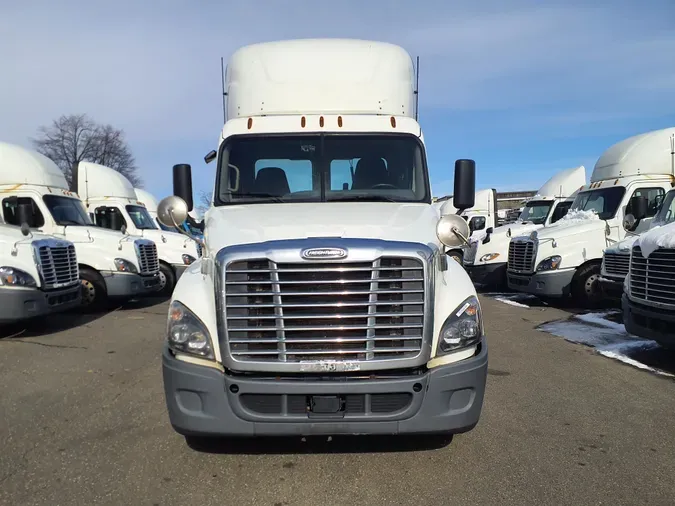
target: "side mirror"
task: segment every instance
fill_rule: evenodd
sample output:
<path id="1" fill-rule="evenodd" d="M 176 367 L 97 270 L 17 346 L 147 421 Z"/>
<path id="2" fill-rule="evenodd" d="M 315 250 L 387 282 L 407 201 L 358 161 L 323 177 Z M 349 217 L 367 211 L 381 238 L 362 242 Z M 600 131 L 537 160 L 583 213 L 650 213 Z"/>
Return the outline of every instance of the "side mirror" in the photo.
<path id="1" fill-rule="evenodd" d="M 643 196 L 635 196 L 630 199 L 630 203 L 631 213 L 636 221 L 639 221 L 647 216 L 648 208 L 648 201 L 647 197 Z"/>
<path id="2" fill-rule="evenodd" d="M 122 234 L 126 234 L 127 233 L 127 229 L 126 225 L 123 224 L 120 228 L 120 230 Z"/>
<path id="3" fill-rule="evenodd" d="M 631 231 L 635 228 L 637 221 L 633 215 L 632 214 L 628 214 L 624 217 L 623 222 L 623 228 L 627 231 Z"/>
<path id="4" fill-rule="evenodd" d="M 488 235 L 492 234 L 494 231 L 493 227 L 489 227 L 488 229 L 487 227 L 486 234 Z"/>
<path id="5" fill-rule="evenodd" d="M 211 150 L 210 152 L 205 155 L 204 160 L 206 164 L 210 164 L 209 163 L 217 158 L 217 153 L 215 150 Z"/>
<path id="6" fill-rule="evenodd" d="M 157 208 L 157 219 L 164 225 L 168 227 L 176 227 L 180 229 L 183 222 L 187 219 L 189 210 L 186 202 L 180 197 L 175 195 L 166 197 L 159 202 Z"/>
<path id="7" fill-rule="evenodd" d="M 173 190 L 174 196 L 181 198 L 187 207 L 186 213 L 193 210 L 193 197 L 191 173 L 191 166 L 188 164 L 178 164 L 173 166 Z M 185 218 L 176 223 L 181 224 Z"/>
<path id="8" fill-rule="evenodd" d="M 468 159 L 460 159 L 455 162 L 453 203 L 454 207 L 458 209 L 458 214 L 461 212 L 474 206 L 475 200 L 475 161 Z"/>
<path id="9" fill-rule="evenodd" d="M 34 216 L 32 205 L 31 203 L 22 202 L 17 204 L 16 211 L 17 220 L 21 228 L 23 234 L 24 227 L 29 230 L 31 225 L 33 221 L 33 214 Z M 29 234 L 24 233 L 25 236 Z"/>

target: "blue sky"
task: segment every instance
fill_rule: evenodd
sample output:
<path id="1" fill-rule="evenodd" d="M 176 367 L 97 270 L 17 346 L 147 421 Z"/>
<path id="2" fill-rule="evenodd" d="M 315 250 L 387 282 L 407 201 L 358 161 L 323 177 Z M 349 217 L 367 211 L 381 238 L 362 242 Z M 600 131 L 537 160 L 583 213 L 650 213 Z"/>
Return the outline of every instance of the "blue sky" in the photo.
<path id="1" fill-rule="evenodd" d="M 0 81 L 0 140 L 26 145 L 36 129 L 62 114 L 87 113 L 94 119 L 124 129 L 148 190 L 160 198 L 171 193 L 171 166 L 176 163 L 192 163 L 195 192 L 212 189 L 215 164 L 205 165 L 202 156 L 215 147 L 222 124 L 220 85 L 220 56 L 228 57 L 238 46 L 260 41 L 310 37 L 354 37 L 395 42 L 421 58 L 420 95 L 420 121 L 425 135 L 434 194 L 451 193 L 454 159 L 464 157 L 475 158 L 478 167 L 477 188 L 494 187 L 501 191 L 538 188 L 555 170 L 585 164 L 588 177 L 601 151 L 623 138 L 652 129 L 675 126 L 675 29 L 675 4 L 672 0 L 595 2 L 518 0 L 470 2 L 377 0 L 336 2 L 255 0 L 221 2 L 164 0 L 161 4 L 130 1 L 59 1 L 33 0 L 28 7 L 21 2 L 5 2 L 0 8 L 0 51 L 6 71 Z"/>

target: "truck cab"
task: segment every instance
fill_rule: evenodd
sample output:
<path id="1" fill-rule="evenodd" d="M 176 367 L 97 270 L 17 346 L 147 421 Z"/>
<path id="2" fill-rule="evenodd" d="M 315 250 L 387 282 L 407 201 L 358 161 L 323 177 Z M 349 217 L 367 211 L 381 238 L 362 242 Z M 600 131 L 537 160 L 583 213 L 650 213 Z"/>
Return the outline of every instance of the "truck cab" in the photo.
<path id="1" fill-rule="evenodd" d="M 637 237 L 630 246 L 630 259 L 628 272 L 624 280 L 624 292 L 622 296 L 623 319 L 626 330 L 631 334 L 647 339 L 654 340 L 667 349 L 675 350 L 675 190 L 671 190 L 667 194 L 650 230 Z"/>
<path id="2" fill-rule="evenodd" d="M 125 176 L 110 168 L 102 165 L 88 162 L 80 162 L 75 168 L 73 177 L 78 181 L 77 191 L 82 197 L 86 209 L 97 226 L 110 230 L 121 231 L 153 241 L 156 246 L 159 262 L 159 286 L 155 294 L 169 297 L 177 280 L 188 266 L 199 256 L 196 242 L 180 233 L 161 231 L 150 215 L 144 203 L 138 200 L 134 187 Z"/>
<path id="3" fill-rule="evenodd" d="M 5 324 L 67 310 L 79 306 L 81 297 L 77 258 L 74 244 L 66 240 L 30 231 L 29 226 L 29 211 L 24 204 L 18 211 L 17 221 L 22 224 L 21 228 L 0 224 L 0 324 Z"/>
<path id="4" fill-rule="evenodd" d="M 527 201 L 516 222 L 490 229 L 481 237 L 471 237 L 470 246 L 466 249 L 463 260 L 465 268 L 474 282 L 481 285 L 503 287 L 507 285 L 506 275 L 510 241 L 512 237 L 527 233 L 553 224 L 566 215 L 573 202 L 572 196 L 576 195 L 576 191 L 586 183 L 586 174 L 584 165 L 563 170 L 555 174 L 537 191 L 536 195 Z"/>
<path id="5" fill-rule="evenodd" d="M 469 224 L 470 236 L 470 240 L 484 237 L 488 230 L 492 230 L 497 226 L 496 189 L 486 189 L 477 191 L 475 195 L 474 206 L 470 209 L 465 210 L 459 214 Z M 466 243 L 457 248 L 452 249 L 447 253 L 450 258 L 462 265 L 464 253 L 470 243 Z M 444 213 L 450 214 L 449 210 Z"/>
<path id="6" fill-rule="evenodd" d="M 17 145 L 0 142 L 0 204 L 2 208 L 2 223 L 20 229 L 19 209 L 25 205 L 29 229 L 33 233 L 39 232 L 70 241 L 75 245 L 82 293 L 81 301 L 83 309 L 97 309 L 109 298 L 128 298 L 157 290 L 159 283 L 157 249 L 153 242 L 144 238 L 101 228 L 93 224 L 77 193 L 70 190 L 62 172 L 52 160 L 36 152 Z"/>
<path id="7" fill-rule="evenodd" d="M 508 287 L 514 290 L 546 297 L 565 297 L 571 295 L 584 307 L 594 307 L 601 303 L 603 295 L 599 281 L 604 250 L 625 238 L 627 233 L 638 234 L 647 230 L 674 178 L 671 144 L 675 128 L 666 128 L 630 137 L 608 148 L 597 160 L 591 178 L 591 182 L 580 189 L 568 214 L 552 226 L 511 239 L 508 267 Z M 635 220 L 628 231 L 623 226 L 624 218 L 633 213 L 636 204 L 645 209 L 644 217 Z"/>
<path id="8" fill-rule="evenodd" d="M 487 371 L 487 350 L 480 304 L 471 281 L 461 266 L 447 258 L 446 252 L 467 240 L 469 227 L 458 215 L 442 216 L 433 208 L 424 139 L 416 117 L 415 69 L 408 52 L 393 44 L 345 39 L 312 39 L 254 44 L 234 52 L 225 72 L 227 118 L 215 152 L 206 156 L 217 163 L 213 203 L 204 216 L 204 256 L 187 268 L 173 292 L 162 360 L 166 401 L 173 429 L 187 437 L 249 435 L 455 433 L 469 431 L 479 422 Z M 158 218 L 165 224 L 183 221 L 192 207 L 191 167 L 187 164 L 174 165 L 174 194 L 158 203 Z M 474 205 L 475 162 L 465 159 L 455 162 L 454 206 L 461 211 Z"/>

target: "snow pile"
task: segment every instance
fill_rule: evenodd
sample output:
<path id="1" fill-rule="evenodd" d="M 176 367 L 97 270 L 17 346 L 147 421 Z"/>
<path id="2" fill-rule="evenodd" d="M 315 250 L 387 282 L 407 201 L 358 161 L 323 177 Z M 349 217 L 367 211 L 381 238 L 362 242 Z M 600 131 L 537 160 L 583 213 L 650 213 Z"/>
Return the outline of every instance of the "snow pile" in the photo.
<path id="1" fill-rule="evenodd" d="M 599 219 L 598 215 L 595 210 L 570 210 L 567 214 L 560 219 L 557 223 L 563 224 L 576 223 Z"/>
<path id="2" fill-rule="evenodd" d="M 647 258 L 660 247 L 668 249 L 675 249 L 675 222 L 674 222 L 667 225 L 656 227 L 640 235 L 637 242 L 641 249 L 643 257 Z"/>
<path id="3" fill-rule="evenodd" d="M 512 306 L 525 308 L 529 308 L 530 307 L 526 305 L 513 300 L 502 297 L 495 297 L 494 299 L 501 302 Z"/>
<path id="4" fill-rule="evenodd" d="M 629 252 L 639 236 L 635 235 L 633 236 L 629 236 L 625 238 L 606 250 L 607 251 L 625 252 Z"/>

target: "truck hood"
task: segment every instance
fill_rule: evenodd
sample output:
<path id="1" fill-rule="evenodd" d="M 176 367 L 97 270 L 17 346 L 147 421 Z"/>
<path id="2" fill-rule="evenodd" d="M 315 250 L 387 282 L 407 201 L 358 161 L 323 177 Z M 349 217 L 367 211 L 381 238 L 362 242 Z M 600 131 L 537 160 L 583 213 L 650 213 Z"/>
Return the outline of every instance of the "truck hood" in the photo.
<path id="1" fill-rule="evenodd" d="M 530 222 L 524 223 L 520 223 L 516 222 L 511 224 L 503 225 L 495 228 L 490 236 L 491 240 L 499 238 L 506 238 L 510 240 L 510 237 L 514 237 L 528 233 L 532 231 L 543 227 L 543 225 L 538 225 Z M 509 229 L 511 231 L 509 237 L 508 233 Z"/>
<path id="2" fill-rule="evenodd" d="M 436 234 L 436 225 L 439 219 L 438 212 L 430 205 L 422 203 L 353 202 L 324 203 L 285 203 L 240 205 L 213 207 L 205 215 L 205 238 L 210 250 L 216 251 L 228 246 L 277 240 L 319 237 L 366 238 L 397 241 L 416 242 L 435 247 L 439 244 Z"/>
<path id="3" fill-rule="evenodd" d="M 139 236 L 126 234 L 124 235 L 120 232 L 99 227 L 91 225 L 93 226 L 68 226 L 64 227 L 64 236 L 75 243 L 80 242 L 88 242 L 90 238 L 95 240 L 97 239 L 103 242 L 113 243 L 117 244 L 121 239 L 124 242 L 133 242 L 133 240 L 140 238 Z"/>
<path id="4" fill-rule="evenodd" d="M 156 243 L 159 257 L 170 263 L 178 263 L 182 264 L 182 254 L 188 254 L 195 258 L 198 258 L 197 246 L 195 241 L 180 233 L 168 232 L 157 229 L 146 229 L 138 231 L 143 238 L 151 240 Z"/>
<path id="5" fill-rule="evenodd" d="M 560 239 L 577 235 L 593 234 L 602 233 L 604 237 L 604 231 L 606 227 L 606 222 L 599 219 L 586 219 L 584 220 L 570 220 L 568 223 L 561 220 L 554 225 L 542 228 L 537 231 L 537 236 L 541 242 L 542 239 Z"/>

